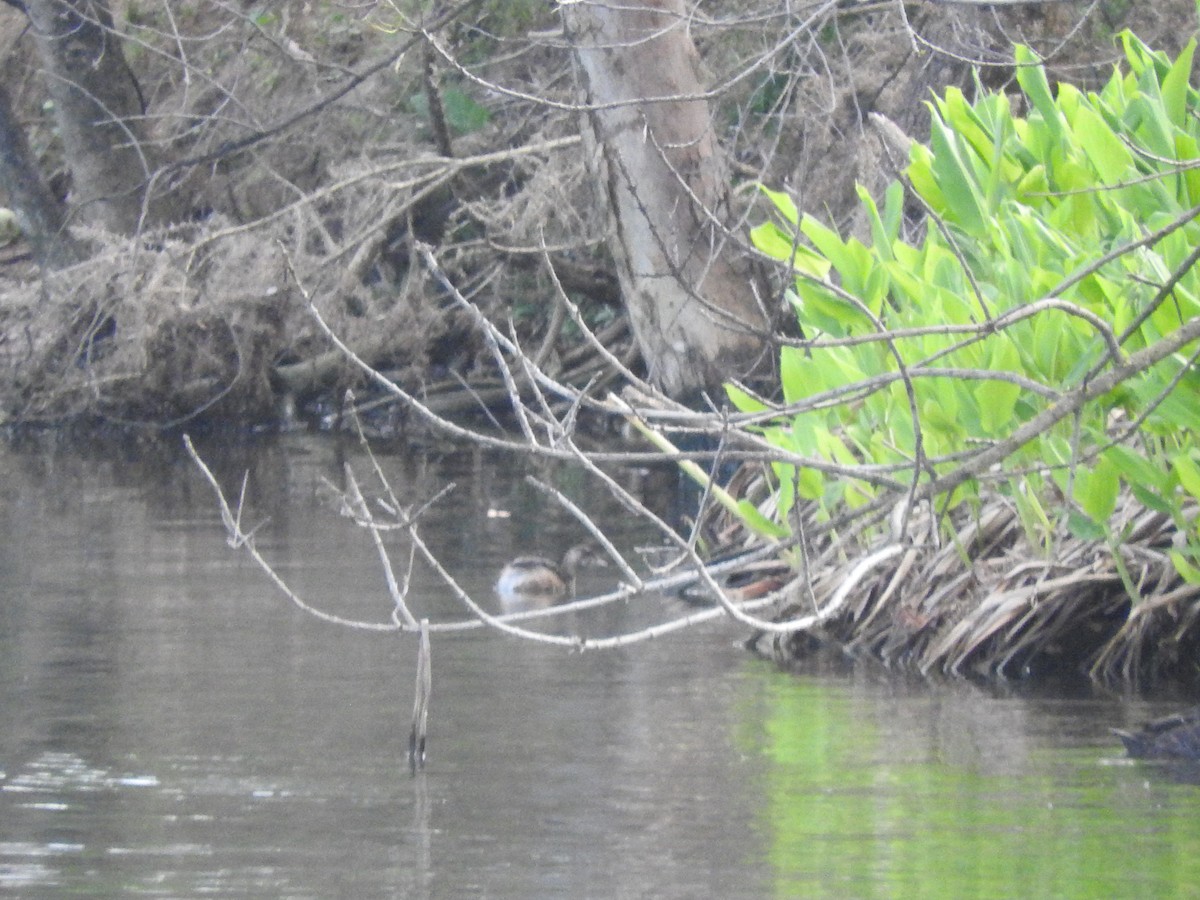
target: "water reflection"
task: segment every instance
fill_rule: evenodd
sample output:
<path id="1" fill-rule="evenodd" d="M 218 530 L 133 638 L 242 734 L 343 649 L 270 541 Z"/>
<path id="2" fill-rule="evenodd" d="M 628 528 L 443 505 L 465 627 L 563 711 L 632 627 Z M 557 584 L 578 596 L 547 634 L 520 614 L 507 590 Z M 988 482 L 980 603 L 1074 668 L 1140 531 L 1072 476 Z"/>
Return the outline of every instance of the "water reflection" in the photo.
<path id="1" fill-rule="evenodd" d="M 905 681 L 875 670 L 827 664 L 787 674 L 742 652 L 740 630 L 719 624 L 614 653 L 572 653 L 479 631 L 435 641 L 429 767 L 412 779 L 405 760 L 414 658 L 408 638 L 348 631 L 320 623 L 289 606 L 257 570 L 226 548 L 210 495 L 184 460 L 168 452 L 150 463 L 106 452 L 93 458 L 52 450 L 0 453 L 0 890 L 26 895 L 451 896 L 1141 896 L 1186 896 L 1197 881 L 1196 789 L 1158 768 L 1125 763 L 1106 727 L 1170 710 L 1063 693 L 1027 696 Z M 250 506 L 262 546 L 299 591 L 339 614 L 386 622 L 391 610 L 374 551 L 337 513 L 329 490 L 358 451 L 293 434 L 246 451 L 206 454 L 229 486 L 249 467 Z M 422 530 L 465 586 L 484 599 L 502 562 L 520 552 L 560 553 L 578 539 L 577 526 L 485 453 L 384 457 L 382 463 L 402 502 L 419 503 L 455 480 L 454 504 L 431 510 Z M 581 613 L 550 627 L 612 634 L 661 612 L 646 600 Z M 417 571 L 413 591 L 429 615 L 462 616 L 457 600 L 427 572 Z M 612 575 L 589 572 L 585 591 Z M 567 491 L 587 489 L 549 471 Z"/>

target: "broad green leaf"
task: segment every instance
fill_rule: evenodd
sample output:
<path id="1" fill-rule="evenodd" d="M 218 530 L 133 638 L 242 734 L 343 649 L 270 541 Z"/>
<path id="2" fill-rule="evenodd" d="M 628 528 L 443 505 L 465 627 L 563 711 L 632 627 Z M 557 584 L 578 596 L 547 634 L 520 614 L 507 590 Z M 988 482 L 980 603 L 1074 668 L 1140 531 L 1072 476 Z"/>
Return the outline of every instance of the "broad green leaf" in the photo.
<path id="1" fill-rule="evenodd" d="M 855 455 L 837 435 L 827 430 L 823 430 L 817 434 L 817 445 L 823 456 L 833 462 L 848 466 L 854 465 L 858 461 Z"/>
<path id="2" fill-rule="evenodd" d="M 1186 454 L 1179 454 L 1172 459 L 1172 470 L 1185 490 L 1194 498 L 1200 500 L 1200 466 Z"/>
<path id="3" fill-rule="evenodd" d="M 1190 90 L 1189 80 L 1192 69 L 1192 63 L 1197 41 L 1193 37 L 1179 55 L 1162 82 L 1162 99 L 1165 112 L 1169 120 L 1176 128 L 1183 129 L 1187 127 L 1189 118 L 1187 108 L 1188 95 Z"/>
<path id="4" fill-rule="evenodd" d="M 1200 169 L 1193 165 L 1183 169 L 1181 174 L 1183 179 L 1183 188 L 1180 199 L 1186 206 L 1193 206 L 1200 202 Z M 1175 139 L 1176 145 L 1176 157 L 1183 163 L 1194 163 L 1200 160 L 1200 144 L 1194 136 L 1187 134 L 1177 134 Z"/>
<path id="5" fill-rule="evenodd" d="M 1105 185 L 1116 184 L 1128 177 L 1133 164 L 1133 157 L 1127 147 L 1100 116 L 1088 107 L 1081 107 L 1075 117 L 1073 127 L 1077 139 Z"/>
<path id="6" fill-rule="evenodd" d="M 827 385 L 825 378 L 829 370 L 816 362 L 812 354 L 799 348 L 786 346 L 781 349 L 780 360 L 780 377 L 785 403 L 794 403 L 826 389 Z"/>
<path id="7" fill-rule="evenodd" d="M 796 245 L 793 254 L 790 259 L 793 269 L 805 276 L 819 280 L 823 280 L 828 277 L 831 267 L 829 260 L 823 256 L 802 245 Z"/>
<path id="8" fill-rule="evenodd" d="M 786 260 L 790 258 L 795 241 L 773 222 L 765 222 L 750 229 L 750 239 L 755 247 L 773 259 Z"/>
<path id="9" fill-rule="evenodd" d="M 946 206 L 944 214 L 974 236 L 982 236 L 986 229 L 983 201 L 972 172 L 961 154 L 956 140 L 945 124 L 939 119 L 935 119 L 932 125 L 930 145 L 934 153 L 933 172 L 944 198 Z"/>
<path id="10" fill-rule="evenodd" d="M 1138 95 L 1130 102 L 1126 115 L 1127 126 L 1131 136 L 1153 155 L 1170 159 L 1174 150 L 1174 142 L 1173 129 L 1161 105 L 1145 95 Z"/>
<path id="11" fill-rule="evenodd" d="M 1200 434 L 1200 401 L 1195 390 L 1185 391 L 1173 391 L 1159 403 L 1154 415 L 1157 421 L 1166 422 L 1173 428 L 1185 434 Z M 1153 387 L 1154 393 L 1143 399 L 1143 401 L 1157 395 L 1160 386 L 1156 383 Z M 1193 495 L 1200 499 L 1200 492 Z"/>
<path id="12" fill-rule="evenodd" d="M 800 299 L 800 319 L 802 324 L 811 325 L 837 337 L 844 337 L 856 331 L 861 333 L 874 330 L 871 321 L 856 307 L 832 291 L 812 282 L 800 280 L 795 287 Z"/>
<path id="13" fill-rule="evenodd" d="M 1123 53 L 1134 75 L 1141 75 L 1150 65 L 1148 48 L 1129 30 L 1124 30 L 1118 35 L 1122 45 Z"/>
<path id="14" fill-rule="evenodd" d="M 1103 524 L 1097 522 L 1074 509 L 1068 512 L 1067 528 L 1074 537 L 1084 541 L 1099 542 L 1105 540 L 1107 536 L 1107 531 Z"/>
<path id="15" fill-rule="evenodd" d="M 941 189 L 938 185 L 932 169 L 934 157 L 929 148 L 922 144 L 914 144 L 910 152 L 911 162 L 905 173 L 919 196 L 934 210 L 943 210 L 946 206 L 946 200 Z"/>
<path id="16" fill-rule="evenodd" d="M 1019 85 L 1039 113 L 1045 126 L 1051 130 L 1056 141 L 1062 141 L 1063 125 L 1060 113 L 1054 101 L 1040 58 L 1026 45 L 1015 45 L 1014 50 L 1014 57 L 1017 68 L 1016 77 Z"/>
<path id="17" fill-rule="evenodd" d="M 899 218 L 893 215 L 891 221 L 885 223 L 873 198 L 864 186 L 858 185 L 856 189 L 862 208 L 870 227 L 873 250 L 885 264 L 893 260 L 892 245 L 898 234 Z M 888 203 L 891 203 L 890 198 L 893 187 L 902 191 L 902 186 L 897 182 L 893 182 L 888 189 Z M 885 212 L 889 211 L 885 205 Z"/>
<path id="18" fill-rule="evenodd" d="M 1049 184 L 1045 167 L 1042 163 L 1038 163 L 1027 171 L 1018 184 L 1015 190 L 1017 197 L 1024 202 L 1038 203 L 1044 201 L 1044 197 L 1049 191 Z"/>
<path id="19" fill-rule="evenodd" d="M 854 239 L 844 241 L 837 232 L 821 223 L 810 215 L 804 215 L 800 225 L 800 230 L 837 271 L 841 278 L 842 286 L 849 293 L 861 296 L 864 281 L 872 265 L 871 254 L 861 243 Z"/>
<path id="20" fill-rule="evenodd" d="M 1021 392 L 1020 386 L 1008 381 L 996 379 L 979 382 L 974 394 L 980 410 L 981 427 L 989 436 L 1001 436 L 1011 431 L 1014 426 L 1013 414 Z M 1006 341 L 1004 343 L 1013 357 L 1015 365 L 1019 363 L 1015 349 Z M 1010 367 L 1006 365 L 1001 367 L 992 366 L 1006 370 Z"/>
<path id="21" fill-rule="evenodd" d="M 826 490 L 826 482 L 824 474 L 818 470 L 806 466 L 801 467 L 796 487 L 799 496 L 803 499 L 812 501 L 824 499 Z"/>
<path id="22" fill-rule="evenodd" d="M 1123 445 L 1114 445 L 1105 451 L 1105 457 L 1113 463 L 1130 486 L 1141 486 L 1157 492 L 1163 492 L 1167 489 L 1169 478 L 1167 473 L 1144 456 Z"/>
<path id="23" fill-rule="evenodd" d="M 790 512 L 794 507 L 796 492 L 796 466 L 777 462 L 772 464 L 772 470 L 775 476 L 775 507 L 773 513 L 776 520 L 782 524 L 790 521 Z"/>
<path id="24" fill-rule="evenodd" d="M 885 191 L 885 204 L 883 216 L 884 231 L 886 236 L 889 249 L 889 259 L 891 255 L 890 248 L 897 241 L 904 216 L 904 186 L 898 181 L 893 181 Z"/>
<path id="25" fill-rule="evenodd" d="M 775 259 L 790 263 L 796 271 L 818 279 L 826 278 L 831 268 L 829 261 L 802 244 L 796 242 L 794 238 L 773 222 L 766 222 L 752 228 L 750 232 L 751 242 L 763 253 Z"/>
<path id="26" fill-rule="evenodd" d="M 725 389 L 726 395 L 737 410 L 744 413 L 761 413 L 767 411 L 768 407 L 760 400 L 736 385 L 727 382 Z"/>
<path id="27" fill-rule="evenodd" d="M 1131 485 L 1130 489 L 1136 500 L 1148 509 L 1168 516 L 1177 517 L 1178 509 L 1160 494 L 1139 485 Z"/>
<path id="28" fill-rule="evenodd" d="M 979 157 L 986 160 L 991 158 L 994 148 L 993 138 L 984 127 L 974 108 L 966 100 L 960 88 L 952 87 L 947 88 L 945 96 L 937 101 L 941 118 L 955 133 L 966 141 Z"/>
<path id="29" fill-rule="evenodd" d="M 784 218 L 788 222 L 794 227 L 799 223 L 799 212 L 792 197 L 787 193 L 773 190 L 759 183 L 759 188 L 771 201 Z"/>
<path id="30" fill-rule="evenodd" d="M 769 519 L 752 503 L 742 498 L 736 505 L 739 517 L 752 529 L 760 534 L 773 539 L 782 539 L 790 536 L 790 531 L 784 526 Z"/>
<path id="31" fill-rule="evenodd" d="M 1077 472 L 1075 483 L 1075 497 L 1084 511 L 1095 523 L 1106 523 L 1114 511 L 1119 491 L 1119 481 L 1117 469 L 1111 462 L 1102 457 L 1089 469 L 1082 469 Z"/>
<path id="32" fill-rule="evenodd" d="M 931 439 L 931 432 L 935 432 L 950 436 L 959 436 L 961 432 L 957 418 L 953 410 L 947 409 L 938 399 L 930 398 L 921 405 L 921 418 L 922 426 L 926 433 L 925 437 L 927 442 Z"/>

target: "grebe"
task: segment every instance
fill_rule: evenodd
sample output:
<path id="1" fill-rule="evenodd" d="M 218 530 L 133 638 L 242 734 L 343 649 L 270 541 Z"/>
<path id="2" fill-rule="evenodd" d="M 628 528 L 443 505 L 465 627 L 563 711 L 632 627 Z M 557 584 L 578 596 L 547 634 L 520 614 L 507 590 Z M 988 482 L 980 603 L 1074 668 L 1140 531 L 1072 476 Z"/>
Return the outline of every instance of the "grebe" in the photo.
<path id="1" fill-rule="evenodd" d="M 592 547 L 586 543 L 569 548 L 560 564 L 537 556 L 523 556 L 515 558 L 503 568 L 495 585 L 496 592 L 502 600 L 515 602 L 526 601 L 557 602 L 574 594 L 576 574 L 583 563 L 595 561 L 599 562 Z"/>
<path id="2" fill-rule="evenodd" d="M 1129 756 L 1134 758 L 1155 759 L 1177 759 L 1200 760 L 1200 706 L 1188 711 L 1148 722 L 1137 733 L 1112 729 L 1123 743 Z"/>

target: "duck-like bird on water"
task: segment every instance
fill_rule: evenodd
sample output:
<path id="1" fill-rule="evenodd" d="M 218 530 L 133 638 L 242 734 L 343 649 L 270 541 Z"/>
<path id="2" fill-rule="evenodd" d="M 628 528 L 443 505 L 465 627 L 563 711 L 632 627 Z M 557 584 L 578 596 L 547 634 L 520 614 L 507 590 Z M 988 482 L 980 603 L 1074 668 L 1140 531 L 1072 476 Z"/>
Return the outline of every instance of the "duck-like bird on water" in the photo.
<path id="1" fill-rule="evenodd" d="M 1129 756 L 1141 759 L 1191 760 L 1200 761 L 1200 705 L 1190 710 L 1145 723 L 1139 730 L 1133 732 L 1113 729 L 1114 733 L 1121 739 Z"/>
<path id="2" fill-rule="evenodd" d="M 496 593 L 502 601 L 510 603 L 555 603 L 574 595 L 576 577 L 580 568 L 586 564 L 604 565 L 603 561 L 590 544 L 580 544 L 569 548 L 560 564 L 539 556 L 523 556 L 515 558 L 502 569 L 495 586 Z"/>

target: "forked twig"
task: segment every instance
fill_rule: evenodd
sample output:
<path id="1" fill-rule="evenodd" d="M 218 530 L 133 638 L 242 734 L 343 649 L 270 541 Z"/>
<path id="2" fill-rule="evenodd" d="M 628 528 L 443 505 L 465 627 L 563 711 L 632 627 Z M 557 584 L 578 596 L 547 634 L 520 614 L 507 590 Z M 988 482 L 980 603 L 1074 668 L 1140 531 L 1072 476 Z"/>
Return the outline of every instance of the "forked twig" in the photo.
<path id="1" fill-rule="evenodd" d="M 183 440 L 185 448 L 191 458 L 215 492 L 222 520 L 227 533 L 230 547 L 243 549 L 276 586 L 300 609 L 323 621 L 361 630 L 376 631 L 396 631 L 396 626 L 390 622 L 385 623 L 354 620 L 332 614 L 316 608 L 307 603 L 296 594 L 258 550 L 253 537 L 255 529 L 248 533 L 241 529 L 240 522 L 245 496 L 241 496 L 236 512 L 230 507 L 216 478 L 195 449 L 189 435 L 184 435 Z"/>

